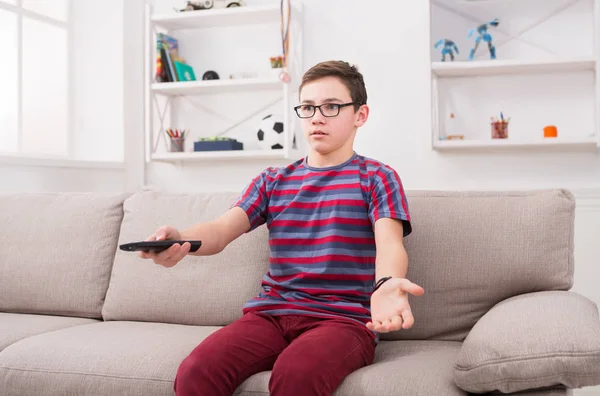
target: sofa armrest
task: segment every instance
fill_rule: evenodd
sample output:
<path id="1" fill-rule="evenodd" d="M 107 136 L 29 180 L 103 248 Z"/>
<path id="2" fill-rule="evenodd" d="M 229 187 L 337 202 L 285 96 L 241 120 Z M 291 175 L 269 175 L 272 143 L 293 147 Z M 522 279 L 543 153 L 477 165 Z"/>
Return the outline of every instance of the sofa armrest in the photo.
<path id="1" fill-rule="evenodd" d="M 507 393 L 562 384 L 569 388 L 600 385 L 600 324 L 598 308 L 594 303 L 585 297 L 571 291 L 544 291 L 512 297 L 496 305 L 477 322 L 464 341 L 453 368 L 454 380 L 457 386 L 469 392 L 477 393 L 495 391 Z"/>

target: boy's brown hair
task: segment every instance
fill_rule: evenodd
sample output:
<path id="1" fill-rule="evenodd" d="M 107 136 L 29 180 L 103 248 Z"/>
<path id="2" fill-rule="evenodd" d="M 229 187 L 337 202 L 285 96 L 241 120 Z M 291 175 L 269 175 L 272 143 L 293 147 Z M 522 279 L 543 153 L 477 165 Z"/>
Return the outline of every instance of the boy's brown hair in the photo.
<path id="1" fill-rule="evenodd" d="M 355 102 L 354 107 L 355 111 L 359 109 L 361 105 L 367 104 L 367 94 L 362 74 L 358 70 L 355 66 L 343 61 L 334 61 L 333 60 L 319 63 L 312 67 L 304 74 L 299 89 L 300 93 L 305 84 L 327 77 L 337 77 L 346 86 L 350 93 L 353 102 Z"/>

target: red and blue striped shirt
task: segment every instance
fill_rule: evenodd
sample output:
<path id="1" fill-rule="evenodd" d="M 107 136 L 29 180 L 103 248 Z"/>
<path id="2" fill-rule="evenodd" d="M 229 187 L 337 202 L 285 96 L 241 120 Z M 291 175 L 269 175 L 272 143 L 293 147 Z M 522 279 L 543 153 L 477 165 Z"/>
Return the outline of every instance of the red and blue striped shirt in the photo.
<path id="1" fill-rule="evenodd" d="M 323 317 L 341 317 L 365 324 L 370 321 L 370 299 L 375 279 L 375 263 L 376 253 L 374 225 L 379 218 L 387 217 L 401 220 L 404 224 L 404 237 L 412 231 L 407 201 L 400 178 L 394 169 L 377 161 L 355 154 L 341 165 L 325 168 L 312 168 L 303 158 L 285 167 L 267 168 L 248 184 L 233 205 L 241 207 L 248 215 L 252 230 L 265 223 L 269 230 L 270 260 L 269 270 L 262 280 L 262 292 L 245 305 L 243 312 L 258 311 L 269 314 L 296 314 Z"/>

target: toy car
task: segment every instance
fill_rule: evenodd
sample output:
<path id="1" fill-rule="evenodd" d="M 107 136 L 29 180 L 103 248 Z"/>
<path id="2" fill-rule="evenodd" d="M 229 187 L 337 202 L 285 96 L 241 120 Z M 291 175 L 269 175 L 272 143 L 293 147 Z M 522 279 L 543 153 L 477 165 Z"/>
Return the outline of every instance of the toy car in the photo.
<path id="1" fill-rule="evenodd" d="M 193 1 L 188 1 L 187 6 L 180 11 L 190 11 L 206 9 L 219 8 L 226 8 L 244 6 L 246 5 L 244 0 L 197 0 Z"/>

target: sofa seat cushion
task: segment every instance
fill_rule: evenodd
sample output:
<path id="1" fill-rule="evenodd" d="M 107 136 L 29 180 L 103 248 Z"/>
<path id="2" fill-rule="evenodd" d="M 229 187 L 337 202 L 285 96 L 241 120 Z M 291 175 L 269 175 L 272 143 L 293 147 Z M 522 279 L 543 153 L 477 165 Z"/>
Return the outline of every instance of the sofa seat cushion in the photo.
<path id="1" fill-rule="evenodd" d="M 129 322 L 102 322 L 94 324 L 73 327 L 24 339 L 9 346 L 0 353 L 0 383 L 3 387 L 3 396 L 56 395 L 126 395 L 133 396 L 172 395 L 174 379 L 178 366 L 194 347 L 219 327 L 199 327 L 153 323 Z"/>
<path id="2" fill-rule="evenodd" d="M 181 361 L 202 341 L 220 327 L 178 325 L 143 322 L 103 322 L 81 326 L 77 326 L 35 336 L 16 342 L 0 352 L 0 381 L 4 388 L 3 396 L 10 396 L 82 394 L 119 394 L 152 396 L 173 394 L 173 386 L 175 375 Z M 456 387 L 452 380 L 452 364 L 461 347 L 459 342 L 429 341 L 383 341 L 377 348 L 374 363 L 349 375 L 334 395 L 358 395 L 405 394 L 415 396 L 445 395 L 450 396 L 467 396 L 465 392 Z M 237 395 L 268 395 L 268 380 L 271 372 L 263 372 L 249 378 L 236 391 Z"/>
<path id="3" fill-rule="evenodd" d="M 370 396 L 393 395 L 428 396 L 434 395 L 455 396 L 465 396 L 469 394 L 455 386 L 452 377 L 452 366 L 462 344 L 458 342 L 432 341 L 383 341 L 377 346 L 375 359 L 372 365 L 360 369 L 349 375 L 335 392 L 334 396 Z M 271 372 L 263 372 L 248 378 L 236 391 L 235 396 L 256 396 L 260 395 L 269 396 L 268 383 Z"/>
<path id="4" fill-rule="evenodd" d="M 88 324 L 97 322 L 96 320 L 83 318 L 54 316 L 26 314 L 0 313 L 0 351 L 17 341 L 39 334 L 74 326 Z"/>
<path id="5" fill-rule="evenodd" d="M 510 393 L 511 396 L 573 396 L 573 389 L 568 389 L 563 386 L 556 386 L 554 387 L 548 387 L 529 390 L 524 391 L 520 392 Z M 486 396 L 506 396 L 506 393 L 495 391 L 496 392 L 485 393 Z"/>

